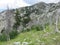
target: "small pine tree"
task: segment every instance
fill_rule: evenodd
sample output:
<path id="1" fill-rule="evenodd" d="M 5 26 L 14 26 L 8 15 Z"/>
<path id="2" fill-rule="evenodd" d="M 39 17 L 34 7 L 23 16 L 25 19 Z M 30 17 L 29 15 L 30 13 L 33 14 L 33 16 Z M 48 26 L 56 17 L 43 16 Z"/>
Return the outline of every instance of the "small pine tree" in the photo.
<path id="1" fill-rule="evenodd" d="M 15 15 L 16 13 L 15 18 L 16 22 L 13 27 L 13 28 L 17 30 L 17 29 L 20 24 L 21 19 L 20 21 L 21 17 L 18 15 L 20 15 L 18 9 L 16 9 L 16 11 Z"/>

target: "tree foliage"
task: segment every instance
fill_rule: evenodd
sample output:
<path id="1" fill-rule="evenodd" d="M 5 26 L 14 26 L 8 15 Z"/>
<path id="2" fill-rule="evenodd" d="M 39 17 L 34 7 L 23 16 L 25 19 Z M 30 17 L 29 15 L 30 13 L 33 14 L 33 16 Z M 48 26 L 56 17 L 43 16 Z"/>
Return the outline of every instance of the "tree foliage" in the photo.
<path id="1" fill-rule="evenodd" d="M 16 9 L 15 18 L 16 21 L 13 27 L 15 29 L 17 29 L 20 24 L 20 23 L 21 19 L 20 21 L 21 17 L 19 16 L 20 14 L 18 10 L 19 9 Z"/>

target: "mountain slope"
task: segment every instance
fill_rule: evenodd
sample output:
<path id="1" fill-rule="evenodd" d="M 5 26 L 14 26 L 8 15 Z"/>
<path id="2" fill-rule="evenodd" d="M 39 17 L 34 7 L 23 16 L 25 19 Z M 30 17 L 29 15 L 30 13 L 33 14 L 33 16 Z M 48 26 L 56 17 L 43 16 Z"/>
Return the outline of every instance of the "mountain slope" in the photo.
<path id="1" fill-rule="evenodd" d="M 1 20 L 0 25 L 1 23 L 0 28 L 1 26 L 0 30 L 1 28 L 0 33 L 4 28 L 5 30 L 5 31 L 9 31 L 13 29 L 13 27 L 20 31 L 22 30 L 31 29 L 32 26 L 37 25 L 42 25 L 43 26 L 48 23 L 50 25 L 54 24 L 55 25 L 56 20 L 55 16 L 56 18 L 58 14 L 58 20 L 59 18 L 58 24 L 60 21 L 60 3 L 56 3 L 55 5 L 55 3 L 51 3 L 47 4 L 43 2 L 39 2 L 41 3 L 38 3 L 34 5 L 26 7 L 19 8 L 17 9 L 9 10 L 9 9 L 1 13 L 0 14 L 1 19 L 0 20 Z M 18 16 L 17 17 L 17 15 L 18 15 Z M 19 20 L 19 21 L 18 22 L 18 20 Z M 5 23 L 2 23 L 3 22 Z M 18 23 L 20 24 L 17 24 Z M 9 30 L 7 30 L 7 29 L 8 29 Z"/>

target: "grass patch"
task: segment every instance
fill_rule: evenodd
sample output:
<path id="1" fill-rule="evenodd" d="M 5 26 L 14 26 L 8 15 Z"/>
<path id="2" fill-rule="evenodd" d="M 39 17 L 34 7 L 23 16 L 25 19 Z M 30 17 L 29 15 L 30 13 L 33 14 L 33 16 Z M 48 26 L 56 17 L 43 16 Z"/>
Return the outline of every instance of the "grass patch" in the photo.
<path id="1" fill-rule="evenodd" d="M 14 42 L 22 42 L 20 43 L 25 42 L 31 43 L 28 45 L 60 45 L 60 33 L 55 33 L 53 29 L 49 29 L 49 27 L 45 29 L 47 30 L 44 32 L 44 30 L 40 31 L 32 30 L 28 32 L 24 32 L 19 34 L 15 39 L 11 39 L 10 41 L 4 42 L 0 42 L 0 45 L 13 45 Z"/>

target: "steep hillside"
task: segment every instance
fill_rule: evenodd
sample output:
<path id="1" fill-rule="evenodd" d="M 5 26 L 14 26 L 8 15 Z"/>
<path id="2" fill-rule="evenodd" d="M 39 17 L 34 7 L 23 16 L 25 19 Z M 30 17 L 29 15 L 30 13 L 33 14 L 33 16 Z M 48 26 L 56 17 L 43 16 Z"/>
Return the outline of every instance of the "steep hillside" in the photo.
<path id="1" fill-rule="evenodd" d="M 31 27 L 37 25 L 35 26 L 39 25 L 40 27 L 40 25 L 44 27 L 42 28 L 45 28 L 45 25 L 48 24 L 51 26 L 53 25 L 57 25 L 56 22 L 59 24 L 60 20 L 60 2 L 55 4 L 56 3 L 51 3 L 47 4 L 43 2 L 39 2 L 41 3 L 38 3 L 34 5 L 26 7 L 24 7 L 16 9 L 9 10 L 9 9 L 1 13 L 0 14 L 0 18 L 1 16 L 0 21 L 0 25 L 1 23 L 0 28 L 0 32 L 4 32 L 1 30 L 6 30 L 4 31 L 9 32 L 14 29 L 18 30 L 19 32 L 23 30 L 31 29 Z M 57 17 L 57 18 L 56 19 L 56 17 Z"/>
<path id="2" fill-rule="evenodd" d="M 6 10 L 0 13 L 0 41 L 3 40 L 5 41 L 6 38 L 6 42 L 0 42 L 0 45 L 13 45 L 15 41 L 16 42 L 22 42 L 20 43 L 25 42 L 26 44 L 26 42 L 30 45 L 60 45 L 60 2 L 56 3 L 47 3 L 49 4 L 42 2 L 35 4 L 31 6 L 24 7 L 16 9 L 14 9 L 10 10 L 9 8 Z M 15 39 L 12 38 L 16 37 L 15 38 Z M 20 35 L 17 35 L 18 34 Z"/>

